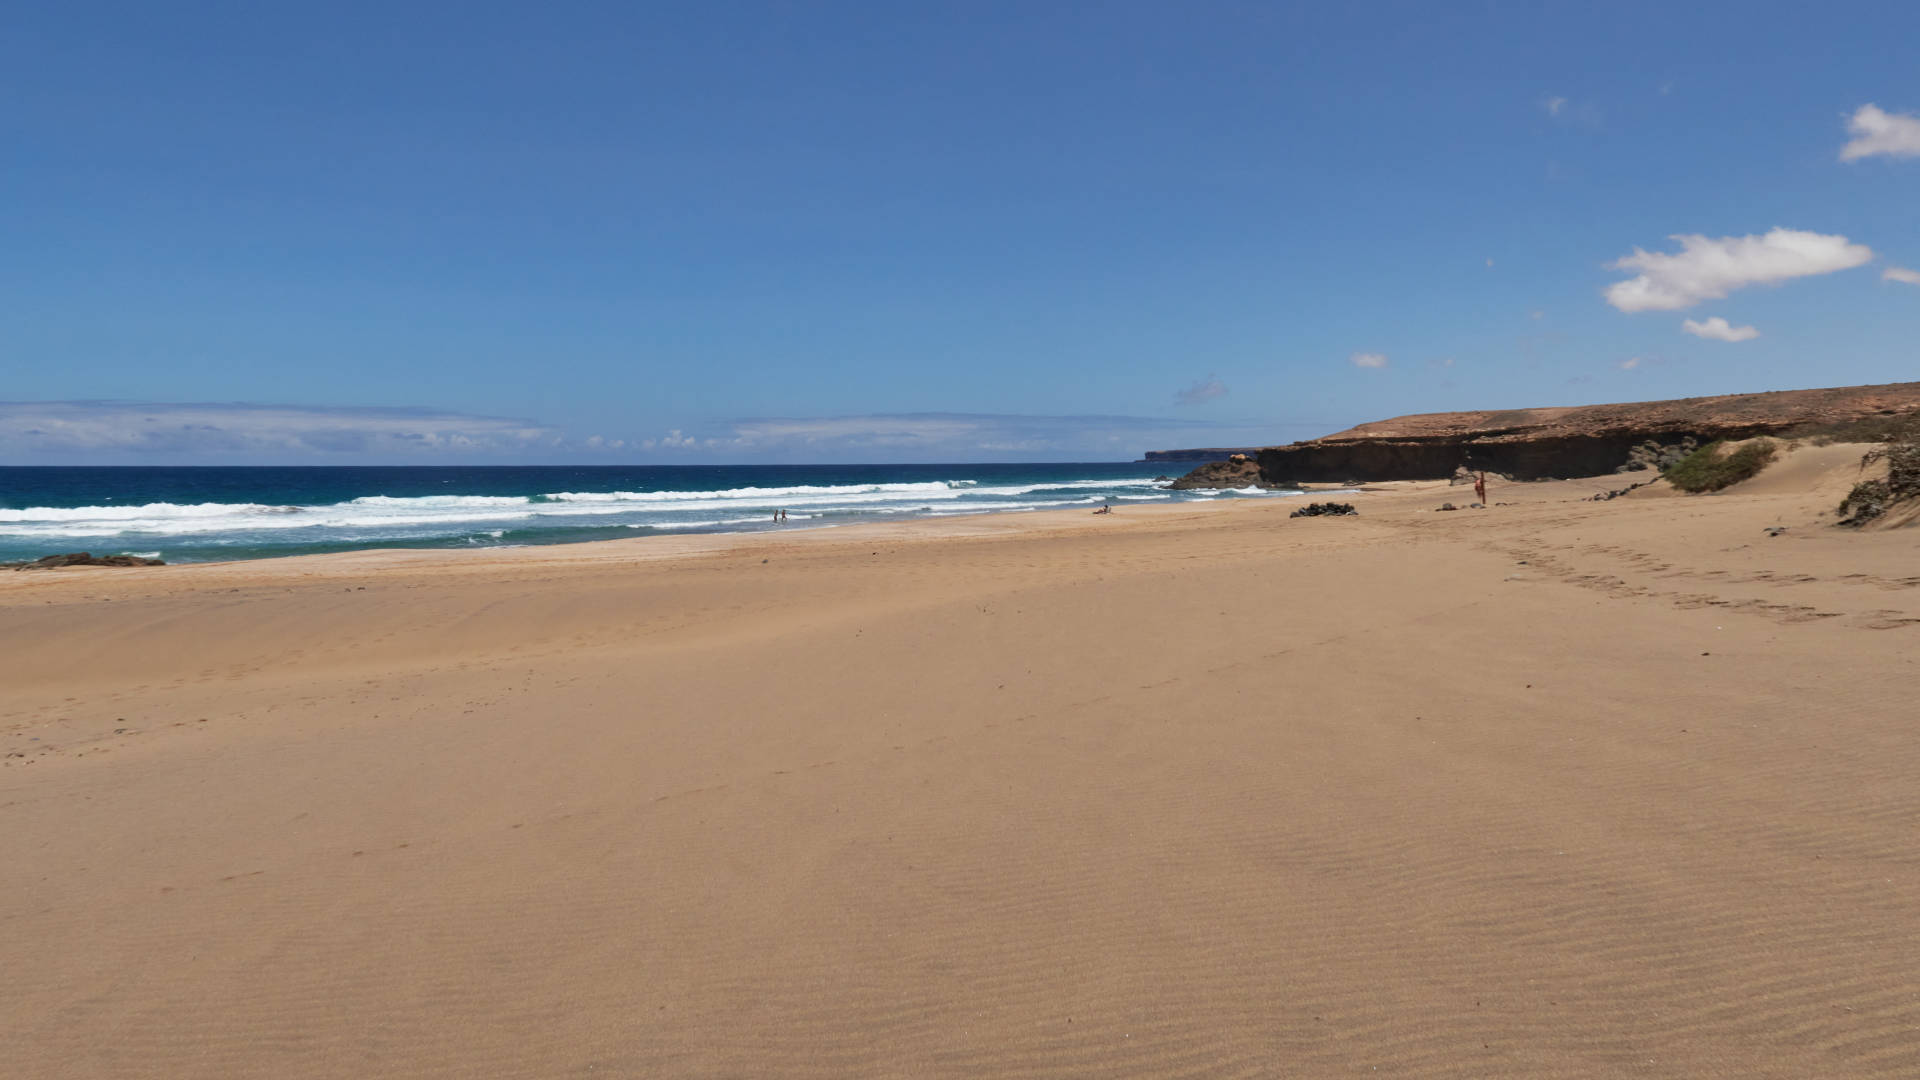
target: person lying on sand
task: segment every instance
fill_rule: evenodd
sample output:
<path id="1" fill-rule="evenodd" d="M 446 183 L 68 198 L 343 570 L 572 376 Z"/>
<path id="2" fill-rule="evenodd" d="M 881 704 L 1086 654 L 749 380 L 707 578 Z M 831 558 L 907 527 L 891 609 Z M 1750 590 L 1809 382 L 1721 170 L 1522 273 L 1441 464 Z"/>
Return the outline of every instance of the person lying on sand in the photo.
<path id="1" fill-rule="evenodd" d="M 1104 505 L 1099 509 L 1092 512 L 1095 514 L 1111 514 L 1111 505 Z"/>

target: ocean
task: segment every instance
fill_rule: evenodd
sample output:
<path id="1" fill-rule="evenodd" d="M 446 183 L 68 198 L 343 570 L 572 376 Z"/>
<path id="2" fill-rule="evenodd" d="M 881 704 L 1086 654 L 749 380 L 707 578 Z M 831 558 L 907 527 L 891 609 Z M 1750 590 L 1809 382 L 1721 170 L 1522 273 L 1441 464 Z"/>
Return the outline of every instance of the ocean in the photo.
<path id="1" fill-rule="evenodd" d="M 455 548 L 534 545 L 653 535 L 827 527 L 869 521 L 1247 497 L 1268 498 L 1286 495 L 1262 490 L 1173 492 L 1154 478 L 1171 471 L 1162 463 L 918 465 L 333 467 L 0 467 L 0 563 L 81 550 L 97 555 L 130 554 L 181 562 L 245 559 L 376 548 Z M 774 511 L 787 510 L 787 524 L 774 524 Z"/>

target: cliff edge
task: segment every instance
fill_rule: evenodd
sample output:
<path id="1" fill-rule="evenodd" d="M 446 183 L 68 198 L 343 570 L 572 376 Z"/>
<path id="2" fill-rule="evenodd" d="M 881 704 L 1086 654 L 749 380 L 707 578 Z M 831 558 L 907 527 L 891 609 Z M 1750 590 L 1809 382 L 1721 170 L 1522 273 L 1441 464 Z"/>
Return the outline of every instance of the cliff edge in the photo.
<path id="1" fill-rule="evenodd" d="M 1520 480 L 1600 475 L 1644 466 L 1646 448 L 1765 435 L 1885 417 L 1920 414 L 1920 382 L 1729 395 L 1633 403 L 1410 415 L 1368 423 L 1331 435 L 1258 451 L 1257 466 L 1264 484 L 1275 486 L 1356 481 L 1446 479 L 1460 468 L 1489 471 Z"/>

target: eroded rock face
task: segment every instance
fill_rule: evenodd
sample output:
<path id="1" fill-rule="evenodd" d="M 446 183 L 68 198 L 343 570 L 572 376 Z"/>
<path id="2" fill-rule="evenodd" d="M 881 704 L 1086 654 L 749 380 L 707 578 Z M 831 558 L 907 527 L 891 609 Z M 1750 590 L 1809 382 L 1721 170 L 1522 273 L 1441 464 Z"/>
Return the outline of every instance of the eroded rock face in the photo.
<path id="1" fill-rule="evenodd" d="M 1920 382 L 1740 395 L 1610 405 L 1414 415 L 1362 425 L 1341 433 L 1259 451 L 1258 463 L 1261 480 L 1272 486 L 1364 480 L 1444 480 L 1464 468 L 1526 480 L 1602 475 L 1639 466 L 1644 469 L 1688 444 L 1777 434 L 1795 428 L 1920 412 Z"/>
<path id="2" fill-rule="evenodd" d="M 1245 455 L 1235 454 L 1232 459 L 1204 464 L 1171 483 L 1172 489 L 1240 489 L 1250 487 L 1272 487 L 1278 486 L 1263 479 L 1259 463 Z"/>

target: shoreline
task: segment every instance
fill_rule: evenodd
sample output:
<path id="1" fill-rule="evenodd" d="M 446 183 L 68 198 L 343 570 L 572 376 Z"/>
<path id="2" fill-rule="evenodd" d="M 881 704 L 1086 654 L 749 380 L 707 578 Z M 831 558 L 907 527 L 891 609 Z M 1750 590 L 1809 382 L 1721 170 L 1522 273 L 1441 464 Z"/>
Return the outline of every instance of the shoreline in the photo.
<path id="1" fill-rule="evenodd" d="M 939 540 L 946 538 L 1028 531 L 1010 523 L 995 528 L 984 523 L 1005 519 L 1029 524 L 1035 529 L 1058 528 L 1082 515 L 1118 521 L 1150 516 L 1204 513 L 1243 503 L 1258 506 L 1264 499 L 1197 499 L 1175 503 L 1119 504 L 1109 516 L 1082 509 L 1000 510 L 821 525 L 796 524 L 790 527 L 714 532 L 665 532 L 625 538 L 577 540 L 538 544 L 455 547 L 370 547 L 336 552 L 300 553 L 225 560 L 170 563 L 157 567 L 68 567 L 20 572 L 28 580 L 50 575 L 105 573 L 121 577 L 204 568 L 296 564 L 317 566 L 337 562 L 415 566 L 445 560 L 451 564 L 470 565 L 494 559 L 505 562 L 538 561 L 541 554 L 583 549 L 588 557 L 636 561 L 720 552 L 755 543 L 779 544 L 784 538 L 810 542 L 825 533 L 845 537 L 852 545 L 868 538 Z M 1338 488 L 1322 492 L 1304 491 L 1298 495 L 1348 495 L 1367 488 Z M 636 545 L 648 545 L 643 553 Z"/>
<path id="2" fill-rule="evenodd" d="M 286 477 L 287 469 L 267 469 L 262 480 L 219 468 L 210 480 L 195 481 L 169 469 L 149 483 L 103 479 L 65 491 L 29 482 L 7 493 L 12 509 L 0 509 L 0 549 L 9 564 L 78 551 L 163 559 L 173 565 L 391 548 L 422 551 L 542 546 L 639 537 L 757 533 L 996 512 L 1095 509 L 1105 499 L 1117 504 L 1207 501 L 1216 493 L 1174 491 L 1136 465 L 1034 466 L 780 466 L 697 469 L 692 479 L 661 476 L 659 469 L 619 470 L 593 475 L 527 476 L 525 469 L 443 470 L 404 469 L 391 483 L 360 476 L 361 470 L 308 470 L 314 476 Z M 775 525 L 767 519 L 781 510 L 792 520 Z"/>
<path id="3" fill-rule="evenodd" d="M 1493 485 L 1493 510 L 1434 513 L 1460 489 L 1415 481 L 1351 495 L 1360 516 L 1289 519 L 1289 499 L 973 516 L 788 532 L 623 540 L 488 551 L 375 551 L 151 568 L 48 571 L 0 577 L 0 649 L 10 664 L 0 728 L 0 1031 L 11 1077 L 728 1075 L 786 1076 L 1387 1074 L 1434 1078 L 1661 1073 L 1896 1077 L 1920 1068 L 1920 865 L 1910 852 L 1920 754 L 1909 717 L 1920 609 L 1914 530 L 1842 531 L 1829 524 L 1858 452 L 1802 448 L 1725 495 L 1583 501 L 1612 479 Z"/>

